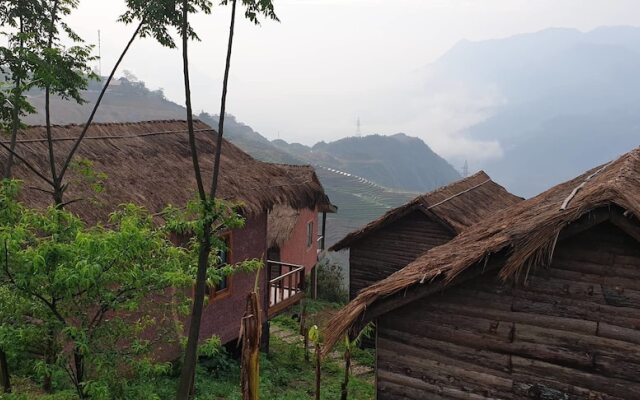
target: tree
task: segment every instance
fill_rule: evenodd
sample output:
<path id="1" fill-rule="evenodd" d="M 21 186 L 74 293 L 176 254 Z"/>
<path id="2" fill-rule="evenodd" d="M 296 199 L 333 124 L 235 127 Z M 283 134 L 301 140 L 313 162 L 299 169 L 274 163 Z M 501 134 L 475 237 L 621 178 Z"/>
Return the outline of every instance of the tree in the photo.
<path id="1" fill-rule="evenodd" d="M 315 353 L 314 363 L 315 365 L 315 400 L 320 400 L 321 380 L 321 344 L 322 340 L 321 337 L 321 333 L 317 325 L 313 325 L 310 329 L 308 335 L 309 338 L 314 345 Z"/>
<path id="2" fill-rule="evenodd" d="M 180 34 L 182 46 L 183 74 L 189 143 L 197 188 L 197 194 L 201 204 L 201 214 L 202 230 L 198 237 L 199 256 L 194 299 L 187 342 L 177 395 L 177 399 L 188 399 L 192 389 L 198 353 L 197 349 L 204 302 L 207 274 L 212 246 L 211 241 L 216 239 L 211 225 L 218 217 L 214 211 L 216 199 L 224 126 L 224 119 L 235 24 L 236 0 L 232 0 L 232 10 L 221 103 L 221 116 L 218 129 L 217 144 L 211 185 L 207 193 L 200 168 L 193 124 L 193 113 L 191 101 L 191 93 L 188 45 L 190 40 L 200 40 L 189 21 L 189 14 L 199 12 L 210 13 L 212 4 L 207 0 L 183 0 L 179 2 L 164 0 L 150 4 L 145 0 L 127 0 L 128 11 L 120 18 L 126 23 L 135 18 L 139 18 L 144 11 L 149 23 L 141 32 L 141 36 L 152 36 L 162 45 L 174 49 L 176 45 L 169 32 L 170 28 L 176 28 Z M 245 17 L 258 24 L 258 15 L 262 14 L 272 19 L 276 18 L 271 0 L 241 0 L 246 7 Z M 229 0 L 222 0 L 221 5 L 229 4 Z"/>
<path id="3" fill-rule="evenodd" d="M 63 196 L 67 185 L 64 181 L 65 175 L 100 106 L 102 100 L 118 68 L 140 31 L 145 28 L 145 13 L 141 12 L 138 26 L 127 43 L 106 80 L 80 135 L 75 141 L 70 151 L 63 159 L 59 172 L 55 171 L 57 164 L 53 150 L 53 142 L 51 130 L 50 96 L 55 95 L 82 103 L 81 91 L 86 89 L 89 79 L 98 78 L 90 69 L 89 62 L 95 59 L 91 54 L 92 47 L 82 45 L 84 41 L 61 19 L 79 4 L 77 0 L 25 0 L 0 7 L 0 19 L 8 25 L 18 29 L 16 34 L 9 34 L 9 43 L 14 44 L 13 48 L 0 48 L 4 69 L 9 70 L 15 84 L 11 101 L 11 146 L 1 145 L 10 153 L 5 168 L 5 177 L 9 177 L 14 157 L 19 159 L 50 186 L 54 203 L 59 207 L 64 206 Z M 45 113 L 49 151 L 49 166 L 51 178 L 47 178 L 43 172 L 38 170 L 27 160 L 19 156 L 15 151 L 17 133 L 20 126 L 19 115 L 35 111 L 22 95 L 24 91 L 34 86 L 45 89 Z M 59 38 L 61 30 L 77 44 L 68 48 L 61 45 Z M 8 119 L 0 113 L 1 120 Z M 41 24 L 47 18 L 49 23 Z M 28 77 L 32 80 L 24 84 Z"/>
<path id="4" fill-rule="evenodd" d="M 202 279 L 206 274 L 208 247 L 206 238 L 201 244 L 203 258 L 201 261 L 196 283 L 196 290 L 184 363 L 180 378 L 177 396 L 178 400 L 186 400 L 191 392 L 197 359 L 197 350 L 202 313 L 202 304 L 204 300 L 204 284 Z M 233 44 L 237 0 L 231 0 L 232 4 L 231 17 L 221 100 L 221 108 L 218 129 L 217 142 L 209 198 L 215 201 L 217 190 L 224 129 L 224 120 L 226 112 L 226 102 Z M 207 197 L 204 191 L 197 161 L 194 139 L 189 79 L 187 43 L 188 13 L 186 9 L 187 0 L 184 0 L 182 33 L 183 41 L 183 53 L 185 88 L 189 128 L 192 147 L 192 152 L 201 201 L 206 205 Z M 273 19 L 277 19 L 271 0 L 242 0 L 246 7 L 245 16 L 253 22 L 258 23 L 257 14 L 261 13 Z M 229 0 L 223 0 L 221 4 L 227 5 Z M 203 219 L 208 218 L 204 213 Z"/>
<path id="5" fill-rule="evenodd" d="M 351 363 L 351 358 L 352 354 L 359 346 L 364 337 L 369 337 L 372 333 L 374 328 L 372 322 L 365 327 L 358 334 L 353 340 L 350 338 L 349 334 L 345 335 L 345 345 L 344 358 L 345 364 L 344 379 L 341 385 L 341 396 L 340 400 L 348 400 L 348 388 L 350 375 Z"/>
<path id="6" fill-rule="evenodd" d="M 0 32 L 2 36 L 7 36 L 8 46 L 0 46 L 0 70 L 13 85 L 9 93 L 0 95 L 1 108 L 0 115 L 0 129 L 10 132 L 10 151 L 4 167 L 3 174 L 5 178 L 10 177 L 14 159 L 13 153 L 16 145 L 18 130 L 20 126 L 20 117 L 25 114 L 34 112 L 33 108 L 23 94 L 33 84 L 28 82 L 30 65 L 34 60 L 34 55 L 31 49 L 34 36 L 33 32 L 39 22 L 38 16 L 43 14 L 40 1 L 30 0 L 26 0 L 18 2 L 4 2 L 0 7 L 0 26 L 7 27 L 14 30 L 14 32 Z"/>
<path id="7" fill-rule="evenodd" d="M 244 315 L 241 322 L 240 339 L 242 343 L 241 370 L 241 387 L 243 400 L 258 400 L 259 396 L 259 354 L 262 330 L 261 326 L 262 322 L 262 313 L 259 298 L 259 276 L 256 272 L 256 278 L 253 291 L 248 294 Z"/>
<path id="8" fill-rule="evenodd" d="M 113 375 L 126 359 L 127 364 L 150 360 L 143 357 L 150 348 L 151 342 L 140 338 L 139 334 L 151 327 L 165 334 L 163 327 L 173 327 L 172 301 L 153 303 L 153 313 L 144 312 L 152 296 L 161 296 L 168 288 L 189 286 L 194 278 L 190 274 L 193 260 L 188 250 L 173 246 L 167 239 L 166 230 L 154 226 L 151 215 L 139 207 L 128 205 L 111 215 L 110 227 L 87 227 L 69 212 L 53 207 L 40 211 L 27 209 L 16 202 L 16 183 L 4 181 L 0 202 L 10 205 L 11 212 L 5 212 L 0 221 L 0 239 L 3 249 L 0 255 L 0 294 L 8 290 L 29 307 L 19 312 L 0 309 L 0 329 L 36 328 L 46 333 L 52 345 L 45 348 L 50 358 L 38 367 L 44 376 L 51 376 L 52 370 L 58 368 L 66 373 L 81 400 L 90 396 L 108 398 L 109 387 L 100 377 Z M 93 380 L 87 378 L 87 371 L 92 371 Z M 13 314 L 12 324 L 6 323 Z"/>

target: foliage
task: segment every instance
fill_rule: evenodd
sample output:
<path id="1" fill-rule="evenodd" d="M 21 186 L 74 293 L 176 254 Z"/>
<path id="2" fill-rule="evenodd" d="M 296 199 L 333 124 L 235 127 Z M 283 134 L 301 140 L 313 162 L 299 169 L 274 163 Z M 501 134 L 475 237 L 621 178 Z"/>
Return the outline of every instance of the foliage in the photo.
<path id="1" fill-rule="evenodd" d="M 140 37 L 149 37 L 154 38 L 160 45 L 170 48 L 177 48 L 176 44 L 171 34 L 172 29 L 182 33 L 183 16 L 183 1 L 178 2 L 174 0 L 159 0 L 151 2 L 147 0 L 126 0 L 127 11 L 121 15 L 119 21 L 129 24 L 137 20 L 145 22 L 140 31 Z M 208 0 L 189 0 L 188 8 L 188 13 L 195 13 L 202 12 L 206 14 L 211 14 L 212 3 Z M 188 37 L 193 40 L 199 40 L 198 35 L 190 24 L 188 24 L 187 31 Z"/>
<path id="2" fill-rule="evenodd" d="M 94 167 L 94 162 L 85 158 L 78 158 L 70 164 L 70 167 L 82 177 L 82 181 L 77 183 L 87 182 L 95 194 L 103 193 L 105 182 L 109 176 L 103 172 L 96 171 Z"/>
<path id="3" fill-rule="evenodd" d="M 318 298 L 331 302 L 343 304 L 348 301 L 348 292 L 346 288 L 342 267 L 338 264 L 330 261 L 326 261 L 318 264 L 317 278 Z"/>
<path id="4" fill-rule="evenodd" d="M 0 70 L 12 84 L 10 92 L 2 90 L 0 94 L 0 128 L 11 131 L 12 138 L 10 151 L 13 151 L 21 116 L 35 111 L 23 93 L 32 88 L 45 89 L 47 124 L 49 129 L 50 120 L 49 95 L 57 95 L 64 99 L 72 99 L 79 103 L 84 103 L 80 93 L 87 88 L 88 80 L 96 77 L 88 64 L 96 58 L 91 55 L 92 47 L 85 45 L 82 39 L 63 21 L 80 2 L 76 0 L 21 0 L 8 2 L 4 1 L 0 6 L 0 19 L 3 29 L 0 34 L 6 37 L 7 46 L 0 46 Z M 61 204 L 63 190 L 55 171 L 55 160 L 50 160 L 52 179 L 51 184 L 54 190 L 55 201 Z M 5 176 L 9 177 L 13 158 L 13 153 L 6 163 Z M 68 47 L 63 44 L 63 37 L 74 44 Z M 50 148 L 50 157 L 53 158 L 53 150 Z"/>
<path id="5" fill-rule="evenodd" d="M 36 362 L 34 372 L 43 375 L 64 372 L 81 395 L 90 395 L 95 398 L 111 398 L 126 387 L 119 383 L 125 371 L 119 374 L 121 364 L 128 364 L 139 376 L 158 372 L 149 357 L 155 339 L 176 337 L 174 321 L 176 303 L 187 300 L 175 294 L 172 301 L 153 302 L 153 313 L 144 312 L 150 305 L 150 296 L 164 296 L 167 288 L 189 286 L 193 279 L 188 273 L 190 258 L 187 251 L 171 245 L 164 230 L 154 227 L 151 216 L 139 207 L 126 205 L 112 215 L 109 228 L 99 226 L 88 228 L 72 214 L 52 207 L 44 211 L 26 209 L 16 201 L 18 184 L 6 180 L 0 188 L 0 243 L 3 247 L 0 257 L 2 268 L 0 275 L 1 292 L 15 297 L 11 303 L 22 308 L 10 310 L 5 305 L 0 312 L 1 332 L 37 330 L 50 343 L 55 352 L 52 363 Z"/>
<path id="6" fill-rule="evenodd" d="M 187 246 L 191 258 L 189 272 L 192 276 L 196 275 L 198 263 L 198 250 L 204 234 L 206 224 L 212 227 L 209 238 L 211 245 L 211 252 L 209 256 L 209 266 L 207 270 L 207 276 L 208 284 L 214 286 L 226 277 L 238 272 L 253 272 L 262 268 L 262 261 L 255 259 L 245 260 L 235 264 L 222 264 L 221 254 L 227 250 L 227 244 L 220 235 L 230 230 L 244 227 L 245 219 L 238 213 L 238 206 L 222 200 L 216 199 L 204 203 L 199 200 L 193 200 L 187 203 L 186 207 L 182 209 L 171 206 L 167 207 L 162 214 L 165 219 L 165 231 L 174 232 L 182 236 L 190 238 Z"/>
<path id="7" fill-rule="evenodd" d="M 257 25 L 261 24 L 257 16 L 262 15 L 267 18 L 272 20 L 279 21 L 274 9 L 273 0 L 241 0 L 241 4 L 245 6 L 245 18 Z M 222 0 L 220 4 L 225 5 L 229 4 L 229 2 L 233 2 L 235 0 Z"/>
<path id="8" fill-rule="evenodd" d="M 270 355 L 261 354 L 260 362 L 262 373 L 260 387 L 260 399 L 265 400 L 292 400 L 311 399 L 314 376 L 313 366 L 304 360 L 303 349 L 272 336 L 270 344 L 271 350 Z M 202 358 L 197 371 L 195 400 L 221 399 L 232 400 L 241 400 L 239 363 L 223 351 L 213 359 Z M 176 377 L 168 373 L 149 377 L 147 382 L 131 382 L 130 386 L 148 387 L 148 392 L 134 399 L 147 399 L 174 400 Z M 332 359 L 323 363 L 322 400 L 331 400 L 339 398 L 343 370 L 340 364 Z M 359 377 L 353 377 L 349 384 L 350 399 L 371 399 L 375 396 L 372 382 Z M 7 396 L 7 400 L 29 399 L 46 400 L 76 400 L 77 396 L 69 392 L 61 393 L 55 396 L 21 395 Z M 16 382 L 16 392 L 23 394 L 26 383 Z"/>
<path id="9" fill-rule="evenodd" d="M 198 235 L 203 233 L 203 222 L 199 217 L 201 202 L 189 202 L 185 210 L 169 207 L 164 213 L 168 224 L 156 228 L 151 215 L 135 205 L 125 205 L 112 214 L 108 226 L 87 227 L 71 213 L 52 207 L 43 211 L 27 209 L 17 201 L 20 185 L 15 181 L 5 180 L 0 187 L 0 287 L 0 347 L 11 348 L 13 355 L 19 355 L 39 341 L 51 344 L 34 348 L 43 356 L 35 358 L 30 366 L 31 374 L 37 376 L 67 377 L 68 382 L 57 379 L 61 388 L 73 384 L 80 396 L 90 396 L 96 399 L 127 398 L 146 398 L 131 393 L 146 392 L 145 379 L 165 373 L 170 369 L 170 365 L 154 363 L 152 353 L 157 342 L 161 338 L 164 345 L 181 343 L 182 328 L 176 315 L 189 312 L 189 301 L 180 289 L 169 295 L 169 288 L 190 287 L 193 283 L 198 261 Z M 214 285 L 222 278 L 238 271 L 255 271 L 261 267 L 261 261 L 251 260 L 232 265 L 221 265 L 220 252 L 226 243 L 214 235 L 211 239 L 214 244 L 210 258 L 209 280 Z M 211 222 L 217 232 L 242 227 L 244 219 L 224 201 L 211 203 Z M 214 359 L 221 354 L 220 338 L 212 337 L 199 350 L 201 355 Z M 168 241 L 170 231 L 194 236 L 184 247 L 176 247 Z M 51 347 L 55 352 L 53 359 L 48 361 L 43 357 Z M 130 365 L 124 372 L 120 366 Z"/>
<path id="10" fill-rule="evenodd" d="M 88 80 L 97 78 L 89 66 L 90 62 L 96 59 L 91 53 L 94 46 L 84 45 L 84 41 L 67 25 L 63 18 L 69 15 L 79 4 L 78 0 L 46 0 L 42 9 L 38 10 L 40 17 L 38 29 L 33 30 L 31 44 L 34 56 L 31 74 L 33 85 L 42 88 L 49 88 L 51 94 L 57 95 L 65 99 L 72 99 L 79 103 L 83 102 L 81 91 L 87 88 Z M 76 45 L 70 46 L 63 45 L 61 39 L 62 33 Z"/>
<path id="11" fill-rule="evenodd" d="M 3 2 L 0 6 L 0 24 L 3 28 L 0 32 L 0 36 L 6 37 L 6 45 L 0 45 L 0 71 L 4 76 L 6 80 L 12 82 L 10 89 L 7 82 L 2 82 L 0 88 L 0 129 L 7 130 L 14 125 L 14 118 L 34 112 L 33 108 L 26 98 L 23 93 L 33 86 L 33 81 L 29 81 L 29 71 L 33 69 L 36 59 L 33 43 L 35 27 L 41 23 L 39 17 L 43 12 L 41 1 L 26 0 L 18 2 Z"/>

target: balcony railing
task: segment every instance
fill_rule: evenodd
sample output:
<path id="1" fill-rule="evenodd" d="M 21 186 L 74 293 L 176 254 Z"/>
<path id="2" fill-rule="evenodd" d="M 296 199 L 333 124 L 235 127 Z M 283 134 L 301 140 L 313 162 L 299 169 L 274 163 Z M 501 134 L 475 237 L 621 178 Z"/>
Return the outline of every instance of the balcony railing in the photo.
<path id="1" fill-rule="evenodd" d="M 298 302 L 304 297 L 305 286 L 305 267 L 300 265 L 268 260 L 267 266 L 269 297 L 269 303 L 268 316 L 270 318 L 278 314 L 290 306 Z"/>

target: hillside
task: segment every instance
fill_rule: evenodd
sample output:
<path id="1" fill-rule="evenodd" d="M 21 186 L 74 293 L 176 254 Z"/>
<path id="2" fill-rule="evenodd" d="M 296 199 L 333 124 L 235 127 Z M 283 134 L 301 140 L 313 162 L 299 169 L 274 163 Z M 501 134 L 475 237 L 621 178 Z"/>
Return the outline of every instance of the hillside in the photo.
<path id="1" fill-rule="evenodd" d="M 332 244 L 349 232 L 378 217 L 390 208 L 402 204 L 420 192 L 428 191 L 458 178 L 458 173 L 419 139 L 400 134 L 389 136 L 373 135 L 355 138 L 348 138 L 330 143 L 321 142 L 312 147 L 276 140 L 272 142 L 229 114 L 225 121 L 225 134 L 226 138 L 261 161 L 294 164 L 310 164 L 316 167 L 319 177 L 332 201 L 339 207 L 339 213 L 328 217 L 328 245 Z M 183 107 L 166 99 L 161 91 L 150 91 L 143 83 L 122 78 L 111 86 L 96 117 L 96 122 L 140 121 L 154 119 L 184 119 L 186 111 Z M 87 103 L 81 106 L 55 98 L 52 103 L 53 123 L 83 123 L 99 93 L 100 85 L 94 81 L 84 95 Z M 217 127 L 219 117 L 204 112 L 196 117 L 213 127 Z M 44 99 L 42 93 L 32 92 L 28 96 L 37 109 L 43 109 Z M 27 123 L 42 124 L 45 120 L 41 114 L 29 116 Z"/>
<path id="2" fill-rule="evenodd" d="M 328 143 L 320 142 L 312 147 L 308 159 L 315 159 L 319 157 L 331 157 L 337 161 L 336 168 L 341 169 L 366 178 L 383 186 L 403 190 L 426 192 L 460 178 L 459 173 L 448 163 L 433 151 L 420 139 L 400 133 L 391 136 L 373 135 L 362 137 L 351 137 Z"/>
<path id="3" fill-rule="evenodd" d="M 454 82 L 464 85 L 472 94 L 493 90 L 498 98 L 484 121 L 474 124 L 459 133 L 473 140 L 498 142 L 504 154 L 474 166 L 484 168 L 497 180 L 516 193 L 528 196 L 536 194 L 546 188 L 575 175 L 596 163 L 608 161 L 640 144 L 640 76 L 637 72 L 640 68 L 640 28 L 628 27 L 605 27 L 584 33 L 571 29 L 552 29 L 500 39 L 476 42 L 462 41 L 426 70 L 432 82 Z"/>

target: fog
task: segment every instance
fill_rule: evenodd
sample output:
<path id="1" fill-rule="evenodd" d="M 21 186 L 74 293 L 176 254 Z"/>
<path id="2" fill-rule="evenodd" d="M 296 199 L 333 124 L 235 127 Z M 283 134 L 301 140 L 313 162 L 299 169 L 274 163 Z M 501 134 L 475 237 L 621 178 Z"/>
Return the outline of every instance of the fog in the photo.
<path id="1" fill-rule="evenodd" d="M 244 21 L 237 26 L 227 110 L 267 137 L 308 144 L 354 135 L 359 117 L 363 133 L 391 134 L 401 132 L 420 137 L 445 157 L 478 159 L 501 156 L 502 150 L 499 142 L 490 138 L 479 141 L 466 137 L 461 130 L 486 118 L 493 108 L 506 100 L 491 87 L 471 89 L 455 82 L 430 82 L 429 66 L 462 39 L 479 41 L 541 30 L 550 27 L 570 27 L 585 31 L 608 25 L 640 25 L 640 3 L 635 0 L 345 0 L 276 0 L 276 10 L 282 22 L 264 21 L 259 27 Z M 230 8 L 216 6 L 212 15 L 194 17 L 194 24 L 202 40 L 191 45 L 194 108 L 217 114 Z M 115 22 L 125 8 L 122 0 L 82 0 L 80 8 L 70 17 L 70 25 L 90 43 L 97 44 L 97 30 L 101 31 L 102 74 L 107 74 L 134 28 Z M 120 69 L 130 71 L 152 88 L 163 88 L 168 98 L 183 103 L 180 50 L 163 49 L 150 38 L 136 42 Z"/>

